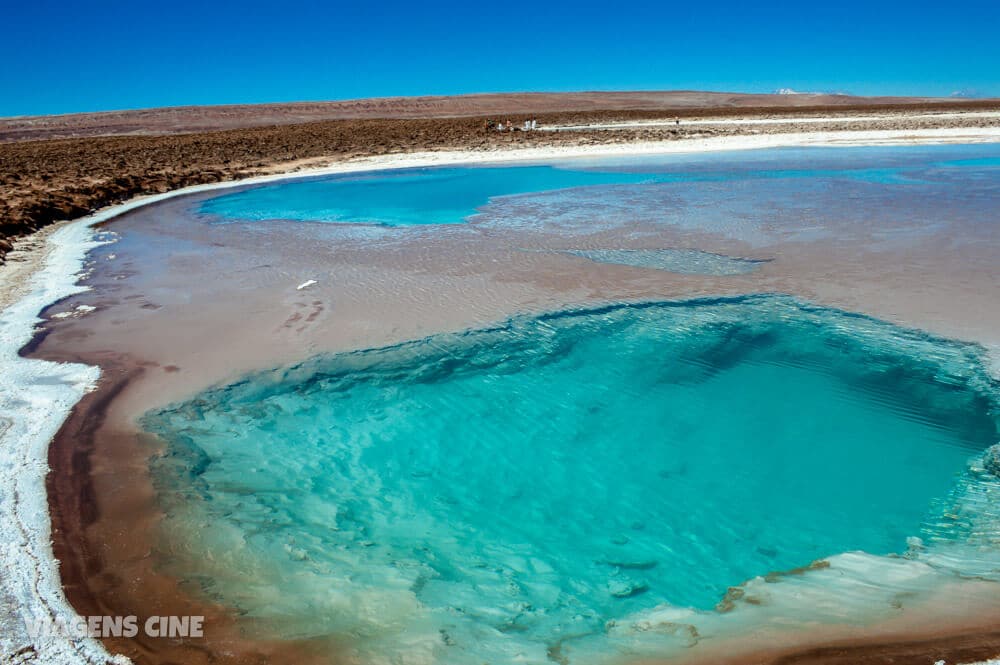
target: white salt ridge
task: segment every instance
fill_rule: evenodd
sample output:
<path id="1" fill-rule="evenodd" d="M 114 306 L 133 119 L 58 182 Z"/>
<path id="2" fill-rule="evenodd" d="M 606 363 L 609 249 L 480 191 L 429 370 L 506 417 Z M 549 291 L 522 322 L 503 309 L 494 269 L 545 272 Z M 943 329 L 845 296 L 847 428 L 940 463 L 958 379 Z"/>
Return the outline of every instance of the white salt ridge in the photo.
<path id="1" fill-rule="evenodd" d="M 73 627 L 80 620 L 62 591 L 58 562 L 53 555 L 45 478 L 48 473 L 48 446 L 74 405 L 95 386 L 100 375 L 98 367 L 22 358 L 17 352 L 30 341 L 40 320 L 38 314 L 52 303 L 88 289 L 77 283 L 88 275 L 86 255 L 93 248 L 114 240 L 115 233 L 94 234 L 92 226 L 135 208 L 182 194 L 233 185 L 226 182 L 134 199 L 86 217 L 53 233 L 47 242 L 49 253 L 42 268 L 31 277 L 29 294 L 0 312 L 0 418 L 0 564 L 5 572 L 0 578 L 0 662 L 34 663 L 60 665 L 122 665 L 131 662 L 125 655 L 110 655 L 99 640 L 55 634 L 31 636 L 26 620 Z M 87 305 L 77 311 L 85 314 Z"/>
<path id="2" fill-rule="evenodd" d="M 684 126 L 749 125 L 801 125 L 837 123 L 852 123 L 875 122 L 891 118 L 887 116 L 866 115 L 862 116 L 814 117 L 758 118 L 727 118 L 683 119 L 680 124 Z M 538 129 L 549 131 L 586 130 L 606 130 L 677 126 L 676 120 L 643 120 L 585 124 L 577 125 L 546 125 Z M 988 120 L 1000 117 L 1000 113 L 994 111 L 936 112 L 908 114 L 903 119 L 916 120 L 922 119 L 933 120 L 941 120 L 963 118 L 976 118 Z M 869 130 L 873 131 L 898 131 L 896 130 Z M 812 93 L 795 93 L 799 94 L 814 94 Z"/>
<path id="3" fill-rule="evenodd" d="M 968 469 L 942 504 L 947 507 L 938 521 L 927 526 L 921 547 L 911 548 L 911 555 L 939 569 L 986 580 L 1000 581 L 1000 479 L 984 467 L 983 456 L 977 455 L 970 459 Z"/>
<path id="4" fill-rule="evenodd" d="M 84 290 L 76 284 L 84 253 L 98 244 L 87 224 L 73 224 L 53 234 L 50 240 L 51 251 L 43 269 L 33 276 L 31 293 L 0 313 L 0 410 L 4 415 L 0 438 L 0 564 L 5 569 L 0 584 L 0 661 L 27 663 L 52 663 L 56 665 L 129 663 L 124 656 L 110 656 L 98 640 L 57 635 L 31 637 L 24 618 L 71 625 L 78 618 L 62 592 L 58 567 L 52 551 L 45 479 L 48 472 L 47 447 L 75 403 L 93 388 L 100 374 L 97 368 L 80 364 L 58 363 L 21 358 L 17 351 L 31 340 L 40 310 L 52 302 Z"/>
<path id="5" fill-rule="evenodd" d="M 80 304 L 73 310 L 59 313 L 51 315 L 51 318 L 58 319 L 62 319 L 80 316 L 96 310 L 96 307 Z"/>
<path id="6" fill-rule="evenodd" d="M 664 605 L 620 619 L 608 625 L 605 639 L 620 652 L 650 657 L 689 647 L 704 640 L 748 637 L 763 627 L 779 630 L 801 628 L 805 617 L 810 625 L 842 625 L 865 626 L 885 617 L 885 608 L 905 597 L 907 604 L 919 605 L 928 600 L 934 589 L 953 578 L 953 573 L 939 570 L 926 563 L 903 558 L 876 556 L 861 552 L 849 552 L 827 558 L 830 567 L 811 570 L 804 574 L 782 576 L 775 583 L 758 576 L 742 585 L 743 598 L 734 600 L 735 608 L 729 612 L 710 612 Z M 581 651 L 587 651 L 587 645 L 582 641 L 574 646 Z"/>

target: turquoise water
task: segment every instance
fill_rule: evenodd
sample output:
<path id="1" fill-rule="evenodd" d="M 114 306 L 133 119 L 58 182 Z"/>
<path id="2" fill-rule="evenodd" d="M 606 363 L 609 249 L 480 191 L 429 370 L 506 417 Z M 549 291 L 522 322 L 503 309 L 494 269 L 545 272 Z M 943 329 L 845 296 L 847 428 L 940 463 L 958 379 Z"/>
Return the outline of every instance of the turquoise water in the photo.
<path id="1" fill-rule="evenodd" d="M 944 175 L 959 170 L 990 170 L 995 181 L 1000 149 L 996 145 L 977 146 L 937 146 L 913 148 L 802 148 L 710 154 L 655 156 L 641 158 L 563 161 L 559 166 L 545 165 L 426 168 L 392 172 L 339 175 L 286 181 L 211 197 L 200 204 L 198 211 L 219 221 L 287 220 L 408 226 L 464 223 L 493 200 L 569 189 L 613 198 L 616 186 L 637 188 L 645 194 L 675 191 L 671 186 L 702 186 L 732 183 L 808 181 L 838 181 L 903 186 L 932 186 Z"/>
<path id="2" fill-rule="evenodd" d="M 644 175 L 565 170 L 548 166 L 529 166 L 516 168 L 451 168 L 423 169 L 376 175 L 342 176 L 288 182 L 245 190 L 211 199 L 201 205 L 200 212 L 231 219 L 246 220 L 282 219 L 287 220 L 381 224 L 391 226 L 461 223 L 491 198 L 537 191 L 600 185 L 634 183 L 654 180 Z"/>
<path id="3" fill-rule="evenodd" d="M 258 374 L 145 416 L 143 425 L 166 441 L 165 453 L 153 461 L 153 473 L 169 536 L 169 567 L 200 593 L 226 603 L 285 637 L 339 636 L 378 662 L 543 662 L 570 639 L 590 639 L 600 647 L 608 622 L 666 604 L 711 610 L 731 584 L 849 550 L 886 554 L 904 552 L 909 536 L 940 535 L 941 499 L 968 474 L 968 462 L 997 440 L 996 387 L 982 370 L 977 348 L 938 340 L 875 321 L 773 295 L 733 299 L 617 306 L 519 318 L 492 329 L 434 336 L 400 346 L 328 356 Z"/>

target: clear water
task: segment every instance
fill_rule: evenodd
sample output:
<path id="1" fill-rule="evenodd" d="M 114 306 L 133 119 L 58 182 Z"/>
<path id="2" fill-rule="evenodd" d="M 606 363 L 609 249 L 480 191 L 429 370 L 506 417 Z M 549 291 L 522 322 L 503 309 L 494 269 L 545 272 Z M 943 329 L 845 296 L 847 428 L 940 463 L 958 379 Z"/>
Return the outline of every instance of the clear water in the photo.
<path id="1" fill-rule="evenodd" d="M 674 192 L 670 185 L 701 185 L 777 181 L 848 181 L 858 183 L 926 186 L 937 181 L 940 175 L 961 167 L 997 171 L 1000 147 L 988 146 L 936 146 L 916 148 L 807 148 L 641 158 L 563 161 L 559 166 L 548 165 L 429 168 L 383 173 L 352 174 L 293 180 L 241 190 L 204 200 L 197 210 L 220 221 L 286 220 L 402 226 L 463 223 L 492 201 L 537 193 L 570 190 L 598 198 L 614 196 L 614 187 L 631 186 L 647 193 L 658 188 Z"/>
<path id="2" fill-rule="evenodd" d="M 273 219 L 349 223 L 367 223 L 394 226 L 461 223 L 491 198 L 537 191 L 612 184 L 635 183 L 653 179 L 643 175 L 566 170 L 547 166 L 491 168 L 485 167 L 423 169 L 384 174 L 331 177 L 288 182 L 250 189 L 207 200 L 199 207 L 202 213 L 238 220 L 264 220 Z"/>
<path id="3" fill-rule="evenodd" d="M 516 319 L 494 329 L 441 335 L 389 348 L 329 356 L 259 374 L 146 416 L 142 424 L 167 442 L 153 469 L 170 543 L 169 564 L 198 591 L 233 606 L 286 637 L 343 636 L 372 662 L 544 662 L 564 640 L 589 638 L 601 652 L 607 622 L 665 604 L 711 609 L 731 584 L 849 550 L 886 554 L 905 551 L 908 537 L 940 532 L 941 499 L 968 474 L 968 462 L 997 440 L 995 386 L 981 368 L 977 349 L 774 295 L 737 299 L 621 306 Z"/>
<path id="4" fill-rule="evenodd" d="M 740 275 L 752 273 L 767 261 L 747 259 L 688 249 L 624 250 L 590 249 L 592 250 L 566 250 L 566 253 L 597 262 L 661 270 L 685 274 L 714 275 Z"/>

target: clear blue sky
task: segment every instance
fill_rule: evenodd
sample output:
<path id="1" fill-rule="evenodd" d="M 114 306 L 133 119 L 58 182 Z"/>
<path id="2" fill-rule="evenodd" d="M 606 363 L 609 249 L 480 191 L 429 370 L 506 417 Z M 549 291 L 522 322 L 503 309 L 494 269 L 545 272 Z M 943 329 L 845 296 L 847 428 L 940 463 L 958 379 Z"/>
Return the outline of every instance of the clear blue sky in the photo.
<path id="1" fill-rule="evenodd" d="M 947 95 L 960 89 L 1000 97 L 1000 1 L 958 0 L 933 3 L 868 0 L 761 3 L 726 0 L 671 2 L 553 2 L 470 0 L 462 3 L 404 2 L 222 2 L 158 1 L 5 2 L 0 54 L 0 116 L 181 105 L 340 99 L 360 97 L 530 90 L 685 89 L 767 92 L 784 87 L 807 91 L 843 91 L 858 94 Z"/>

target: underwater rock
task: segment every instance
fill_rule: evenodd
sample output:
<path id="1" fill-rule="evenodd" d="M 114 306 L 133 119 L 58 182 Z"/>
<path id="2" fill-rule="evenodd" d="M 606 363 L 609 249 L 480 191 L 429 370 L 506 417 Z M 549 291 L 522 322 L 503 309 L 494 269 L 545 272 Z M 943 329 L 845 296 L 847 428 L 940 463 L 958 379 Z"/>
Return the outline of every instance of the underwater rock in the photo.
<path id="1" fill-rule="evenodd" d="M 607 565 L 624 570 L 650 570 L 654 568 L 658 565 L 658 561 L 650 559 L 652 560 L 625 561 L 607 560 Z"/>
<path id="2" fill-rule="evenodd" d="M 1000 478 L 1000 444 L 995 444 L 986 450 L 983 457 L 983 464 L 985 469 L 992 474 Z"/>
<path id="3" fill-rule="evenodd" d="M 611 595 L 616 598 L 623 599 L 630 598 L 642 594 L 649 590 L 648 585 L 644 583 L 627 579 L 613 579 L 608 582 L 608 590 Z"/>

